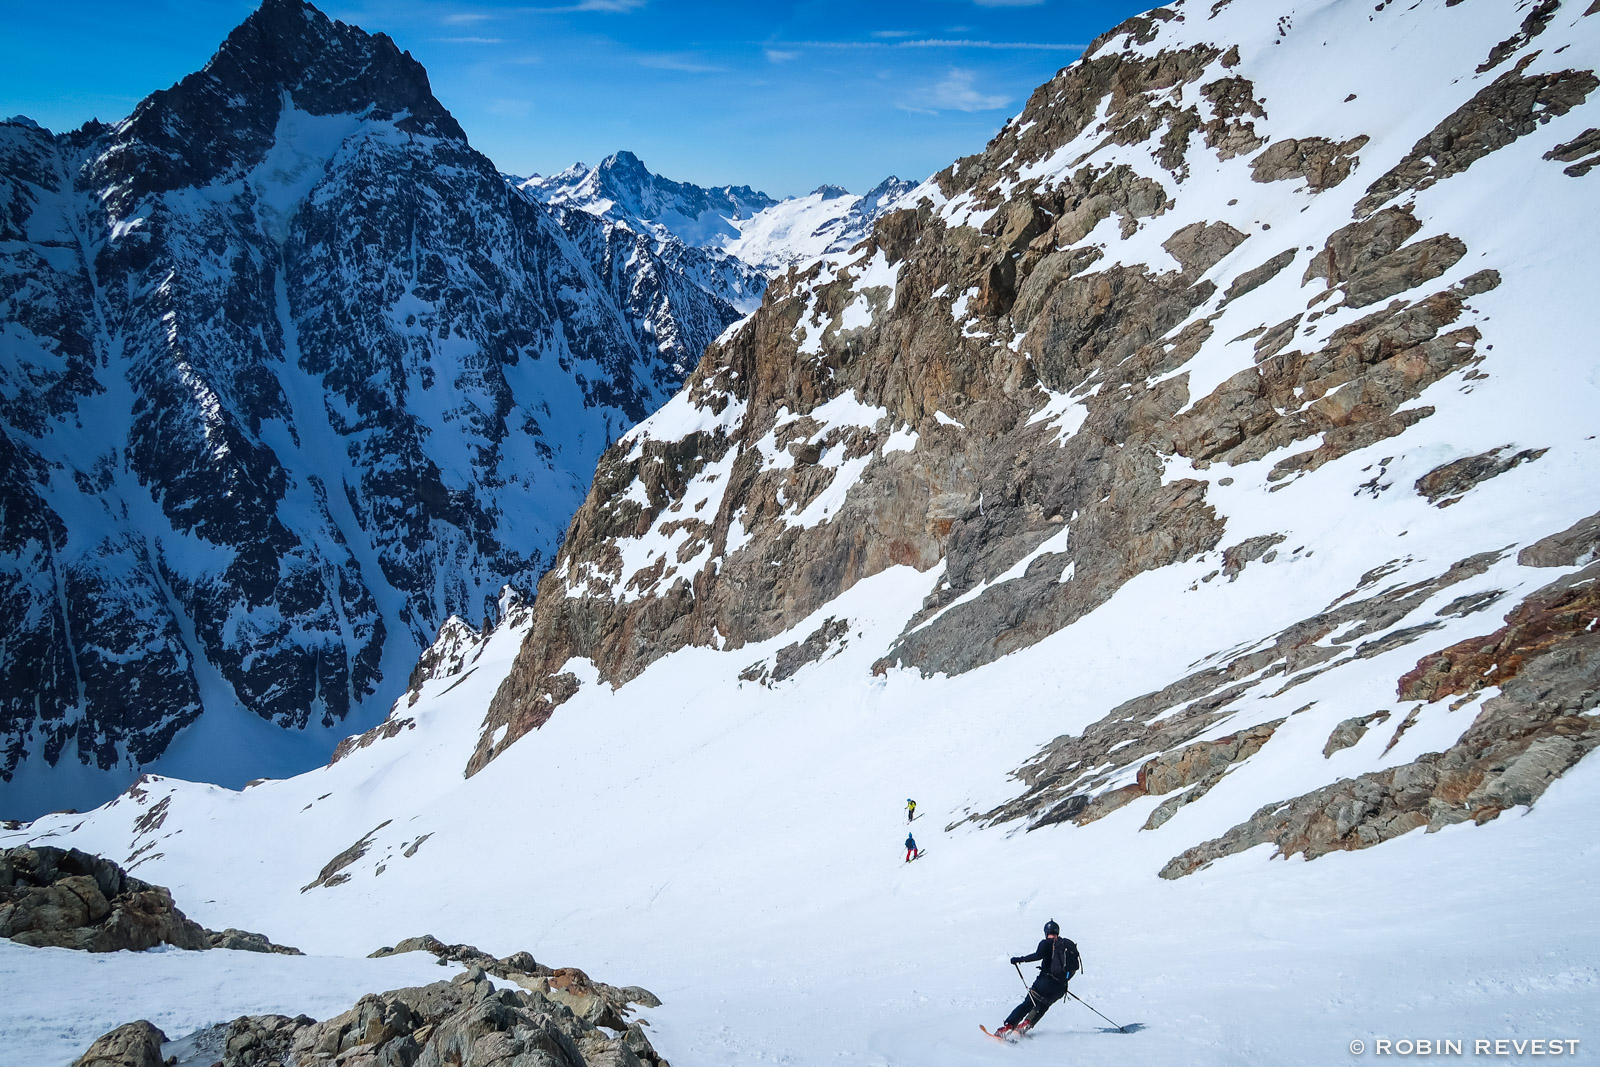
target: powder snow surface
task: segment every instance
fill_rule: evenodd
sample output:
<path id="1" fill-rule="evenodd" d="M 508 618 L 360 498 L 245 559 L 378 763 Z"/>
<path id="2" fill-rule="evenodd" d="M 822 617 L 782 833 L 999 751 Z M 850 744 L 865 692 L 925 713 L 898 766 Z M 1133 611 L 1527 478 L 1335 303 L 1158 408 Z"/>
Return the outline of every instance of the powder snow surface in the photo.
<path id="1" fill-rule="evenodd" d="M 1570 891 L 1600 875 L 1591 811 L 1600 794 L 1600 765 L 1590 760 L 1556 783 L 1533 811 L 1312 861 L 1270 862 L 1262 848 L 1172 884 L 1153 874 L 1172 853 L 1324 770 L 1312 745 L 1295 758 L 1250 763 L 1153 834 L 1136 832 L 1158 798 L 1136 802 L 1093 825 L 1020 833 L 945 825 L 1010 793 L 1005 774 L 1021 753 L 1093 715 L 1172 659 L 1208 645 L 1180 632 L 1160 651 L 1136 639 L 1170 591 L 1147 577 L 1093 629 L 1081 625 L 987 669 L 928 683 L 900 671 L 873 679 L 869 661 L 894 628 L 862 621 L 843 653 L 771 690 L 735 682 L 736 671 L 785 639 L 732 652 L 684 650 L 616 692 L 589 685 L 546 726 L 465 782 L 459 776 L 485 706 L 521 635 L 498 633 L 467 676 L 431 681 L 411 714 L 419 726 L 321 771 L 239 792 L 166 780 L 152 782 L 146 806 L 127 799 L 90 817 L 50 817 L 31 829 L 45 840 L 126 856 L 136 818 L 165 795 L 173 800 L 153 858 L 135 873 L 165 883 L 199 922 L 245 926 L 319 954 L 357 956 L 424 930 L 503 954 L 523 947 L 548 964 L 576 963 L 605 981 L 645 984 L 666 1002 L 646 1014 L 659 1049 L 675 1062 L 734 1066 L 761 1062 L 947 1065 L 987 1063 L 996 1053 L 975 1027 L 996 1024 L 1021 994 L 1007 956 L 1031 951 L 1045 918 L 1058 918 L 1086 957 L 1074 991 L 1134 1033 L 1120 1036 L 1076 1003 L 1057 1006 L 1018 1055 L 1033 1063 L 1333 1063 L 1357 1036 L 1593 1037 L 1600 943 L 1588 895 Z M 49 1051 L 85 1046 L 119 1010 L 196 1025 L 248 1010 L 331 1014 L 345 989 L 336 962 L 260 960 L 258 997 L 206 988 L 199 970 L 225 954 L 193 955 L 196 969 L 166 988 L 128 996 L 131 972 L 98 971 L 57 951 L 11 949 L 0 961 L 20 982 L 58 992 L 0 1001 L 0 1034 L 55 1033 Z M 916 603 L 938 577 L 900 568 L 862 583 L 827 609 L 855 620 Z M 322 864 L 387 818 L 348 884 L 300 893 Z M 904 798 L 917 798 L 920 861 L 903 863 Z M 65 1050 L 38 1059 L 3 1050 L 0 1065 L 67 1061 Z M 423 980 L 409 974 L 369 976 L 372 989 Z M 1229 600 L 1249 615 L 1245 572 Z M 1303 729 L 1319 745 L 1327 723 Z M 409 860 L 401 850 L 432 833 Z M 258 964 L 230 953 L 233 970 Z"/>
<path id="2" fill-rule="evenodd" d="M 447 980 L 463 970 L 458 964 L 440 968 L 432 955 L 413 953 L 376 960 L 341 957 L 298 957 L 225 950 L 187 951 L 163 947 L 148 951 L 93 954 L 58 948 L 30 948 L 0 938 L 0 985 L 5 991 L 0 1037 L 0 1064 L 13 1067 L 72 1063 L 94 1038 L 126 1022 L 145 1018 L 174 1041 L 196 1030 L 244 1014 L 308 1014 L 320 1020 L 348 1010 L 362 994 L 375 990 Z"/>

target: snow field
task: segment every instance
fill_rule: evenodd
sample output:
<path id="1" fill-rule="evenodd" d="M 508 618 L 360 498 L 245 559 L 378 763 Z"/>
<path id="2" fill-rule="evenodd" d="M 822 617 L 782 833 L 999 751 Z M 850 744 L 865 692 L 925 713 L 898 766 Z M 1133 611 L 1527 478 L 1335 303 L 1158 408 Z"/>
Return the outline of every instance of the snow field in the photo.
<path id="1" fill-rule="evenodd" d="M 356 955 L 424 930 L 503 954 L 524 947 L 549 964 L 576 963 L 604 980 L 647 985 L 667 1002 L 646 1015 L 664 1055 L 698 1063 L 965 1064 L 995 1054 L 973 1024 L 996 1024 L 1021 993 L 1005 957 L 1032 949 L 1044 918 L 1056 917 L 1083 948 L 1087 969 L 1074 991 L 1136 1034 L 1099 1036 L 1100 1021 L 1075 1003 L 1059 1004 L 1018 1056 L 1091 1062 L 1328 1063 L 1353 1037 L 1379 1035 L 1589 1036 L 1597 929 L 1571 885 L 1592 882 L 1598 854 L 1585 829 L 1600 777 L 1583 763 L 1526 815 L 1404 838 L 1364 852 L 1273 865 L 1259 849 L 1172 884 L 1153 876 L 1166 859 L 1273 800 L 1376 765 L 1380 728 L 1333 765 L 1319 754 L 1331 725 L 1383 693 L 1414 647 L 1337 670 L 1283 697 L 1320 701 L 1218 786 L 1155 833 L 1136 830 L 1159 798 L 1145 798 L 1086 828 L 943 828 L 1012 795 L 1006 772 L 1055 733 L 1076 729 L 1210 652 L 1292 621 L 1274 591 L 1309 582 L 1320 592 L 1347 589 L 1358 552 L 1333 545 L 1291 565 L 1258 566 L 1182 600 L 1205 560 L 1137 578 L 1098 613 L 1034 647 L 956 679 L 869 674 L 870 660 L 940 574 L 897 569 L 864 582 L 789 634 L 738 651 L 682 650 L 614 693 L 574 662 L 585 688 L 545 726 L 465 782 L 458 777 L 485 705 L 516 647 L 516 633 L 497 633 L 466 676 L 429 682 L 411 714 L 419 725 L 322 771 L 236 793 L 172 782 L 171 834 L 136 874 L 167 883 L 200 922 L 249 926 L 309 950 Z M 824 614 L 852 619 L 850 645 L 771 690 L 734 680 L 744 665 L 809 632 Z M 87 820 L 71 841 L 115 855 L 141 809 L 126 801 Z M 388 818 L 347 885 L 298 893 L 324 861 Z M 920 801 L 915 833 L 928 854 L 909 867 L 901 860 L 906 796 Z M 1214 728 L 1218 734 L 1291 709 L 1264 706 Z M 1439 643 L 1485 628 L 1482 615 L 1454 621 Z M 410 861 L 398 849 L 431 832 Z"/>
<path id="2" fill-rule="evenodd" d="M 96 1037 L 124 1023 L 145 1018 L 174 1041 L 206 1026 L 246 1014 L 308 1014 L 320 1020 L 347 1011 L 365 992 L 447 980 L 463 970 L 457 963 L 441 968 L 430 954 L 412 953 L 377 960 L 337 957 L 299 957 L 221 950 L 198 952 L 165 947 L 145 952 L 87 953 L 67 949 L 31 948 L 0 938 L 0 987 L 5 988 L 0 1064 L 8 1067 L 72 1063 Z"/>

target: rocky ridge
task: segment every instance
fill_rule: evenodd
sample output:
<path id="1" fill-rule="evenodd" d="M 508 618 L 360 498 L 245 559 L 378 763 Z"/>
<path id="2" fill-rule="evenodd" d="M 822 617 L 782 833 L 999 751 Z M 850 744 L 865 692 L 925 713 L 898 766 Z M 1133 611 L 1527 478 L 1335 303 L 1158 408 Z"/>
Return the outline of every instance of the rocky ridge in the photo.
<path id="1" fill-rule="evenodd" d="M 320 1023 L 306 1016 L 249 1015 L 173 1040 L 145 1020 L 123 1025 L 97 1039 L 73 1067 L 307 1067 L 324 1064 L 498 1067 L 665 1067 L 639 1023 L 626 1023 L 614 1034 L 576 1014 L 564 1001 L 530 988 L 496 987 L 481 968 L 472 967 L 452 980 L 364 996 L 351 1010 Z"/>
<path id="2" fill-rule="evenodd" d="M 1210 9 L 1160 8 L 1111 30 L 1038 92 L 983 152 L 942 170 L 880 221 L 864 245 L 773 281 L 758 315 L 713 346 L 677 398 L 607 452 L 538 597 L 522 655 L 490 707 L 469 775 L 546 721 L 582 687 L 575 661 L 615 688 L 684 646 L 736 649 L 787 632 L 864 578 L 901 564 L 942 577 L 874 669 L 946 676 L 974 670 L 1083 620 L 1144 574 L 1216 558 L 1194 591 L 1220 574 L 1310 559 L 1275 533 L 1228 541 L 1231 519 L 1216 503 L 1236 477 L 1258 478 L 1262 498 L 1367 458 L 1356 501 L 1389 492 L 1388 467 L 1446 400 L 1498 371 L 1480 299 L 1518 281 L 1441 220 L 1455 217 L 1443 190 L 1470 198 L 1497 173 L 1481 161 L 1510 150 L 1537 161 L 1544 141 L 1576 145 L 1598 81 L 1560 46 L 1583 38 L 1585 15 L 1563 11 L 1522 30 L 1488 72 L 1464 69 L 1414 145 L 1335 123 L 1307 131 L 1289 99 L 1264 95 L 1256 81 L 1292 27 L 1239 0 Z M 1439 628 L 1498 602 L 1504 590 L 1451 589 L 1508 567 L 1508 547 L 1487 545 L 1387 588 L 1373 585 L 1420 560 L 1391 558 L 1332 604 L 1151 694 L 1052 744 L 1018 769 L 1023 795 L 975 819 L 1091 822 L 1142 796 L 1168 796 L 1144 824 L 1153 831 L 1273 743 L 1293 713 L 1250 721 L 1254 708 L 1295 688 L 1326 695 L 1319 677 L 1427 642 Z M 1509 603 L 1508 629 L 1480 640 L 1488 651 L 1453 676 L 1461 650 L 1425 653 L 1416 671 L 1460 678 L 1430 686 L 1395 676 L 1399 699 L 1424 702 L 1403 715 L 1384 753 L 1449 695 L 1481 700 L 1477 721 L 1440 753 L 1276 802 L 1223 837 L 1188 850 L 1162 872 L 1171 877 L 1253 844 L 1273 842 L 1282 855 L 1364 847 L 1416 827 L 1487 817 L 1529 802 L 1593 746 L 1583 573 Z M 1449 460 L 1416 481 L 1416 492 L 1447 505 L 1543 455 L 1543 442 L 1518 442 L 1483 456 Z M 1453 9 L 1353 15 L 1337 5 L 1347 48 L 1403 19 L 1461 19 Z M 796 641 L 788 661 L 818 659 L 839 638 L 825 627 Z M 1252 201 L 1299 206 L 1276 231 Z M 1347 762 L 1366 729 L 1328 751 Z M 758 661 L 741 678 L 771 683 L 771 667 Z M 1338 730 L 1383 720 L 1363 708 Z"/>
<path id="3" fill-rule="evenodd" d="M 92 952 L 141 951 L 163 944 L 190 950 L 220 949 L 299 955 L 299 950 L 274 944 L 263 935 L 231 928 L 219 932 L 207 930 L 188 918 L 176 906 L 168 889 L 131 877 L 115 862 L 74 849 L 41 846 L 0 849 L 0 936 L 28 946 L 78 949 Z"/>

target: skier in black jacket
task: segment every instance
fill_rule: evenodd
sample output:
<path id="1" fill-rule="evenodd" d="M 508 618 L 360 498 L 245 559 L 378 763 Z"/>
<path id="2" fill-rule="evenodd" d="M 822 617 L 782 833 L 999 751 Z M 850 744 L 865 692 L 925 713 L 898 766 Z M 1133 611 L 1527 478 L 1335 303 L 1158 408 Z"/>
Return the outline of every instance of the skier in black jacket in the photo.
<path id="1" fill-rule="evenodd" d="M 1025 962 L 1040 961 L 1040 971 L 1027 996 L 1010 1014 L 1005 1021 L 995 1032 L 995 1036 L 1006 1037 L 1023 1034 L 1034 1025 L 1053 1004 L 1065 995 L 1068 983 L 1075 973 L 1081 969 L 1081 959 L 1075 943 L 1060 936 L 1060 926 L 1052 919 L 1044 925 L 1045 936 L 1033 954 L 1011 958 L 1009 962 L 1015 965 Z"/>

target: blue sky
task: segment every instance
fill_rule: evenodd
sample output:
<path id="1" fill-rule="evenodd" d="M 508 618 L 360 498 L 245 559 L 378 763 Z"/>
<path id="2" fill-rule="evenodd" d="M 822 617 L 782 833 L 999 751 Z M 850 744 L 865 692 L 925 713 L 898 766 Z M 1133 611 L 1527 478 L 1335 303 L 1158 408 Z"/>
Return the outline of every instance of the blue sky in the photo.
<path id="1" fill-rule="evenodd" d="M 742 3 L 675 0 L 553 0 L 541 5 L 445 0 L 328 0 L 317 5 L 334 17 L 389 34 L 428 68 L 436 96 L 457 116 L 474 144 L 506 171 L 550 173 L 579 159 L 592 164 L 618 148 L 632 149 L 658 174 L 701 184 L 748 184 L 779 196 L 803 193 L 827 181 L 860 192 L 891 173 L 918 179 L 979 148 L 1043 81 L 1072 60 L 1093 36 L 1149 5 L 1142 0 L 808 0 Z M 0 17 L 0 116 L 26 114 L 54 130 L 71 129 L 88 119 L 119 120 L 143 96 L 202 66 L 226 33 L 255 7 L 231 0 L 152 0 L 132 4 L 102 0 L 40 4 L 3 0 Z"/>

